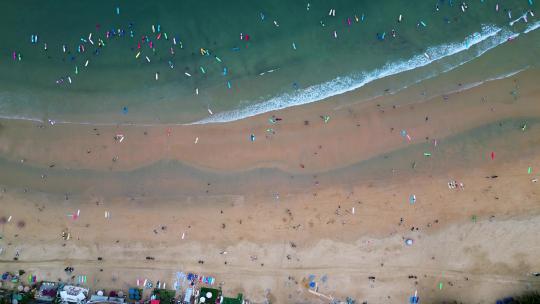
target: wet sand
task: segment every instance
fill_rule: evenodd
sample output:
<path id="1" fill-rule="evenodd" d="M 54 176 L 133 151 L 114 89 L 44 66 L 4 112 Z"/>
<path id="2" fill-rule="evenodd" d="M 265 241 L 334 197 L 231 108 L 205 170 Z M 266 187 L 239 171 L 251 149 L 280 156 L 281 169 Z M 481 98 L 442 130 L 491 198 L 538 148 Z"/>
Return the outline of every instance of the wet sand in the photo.
<path id="1" fill-rule="evenodd" d="M 70 279 L 62 270 L 69 265 L 75 267 L 75 275 L 87 275 L 91 288 L 130 287 L 138 277 L 164 281 L 170 285 L 176 271 L 214 275 L 227 295 L 242 292 L 255 303 L 325 303 L 304 288 L 308 275 L 316 274 L 320 292 L 344 299 L 347 295 L 371 303 L 402 303 L 417 288 L 424 302 L 455 300 L 470 303 L 489 303 L 498 297 L 540 287 L 540 281 L 528 274 L 538 270 L 540 214 L 537 177 L 539 157 L 540 115 L 538 69 L 532 69 L 506 79 L 496 80 L 463 91 L 456 83 L 456 93 L 425 99 L 412 89 L 366 102 L 343 106 L 341 98 L 355 99 L 355 92 L 321 103 L 288 109 L 227 124 L 183 126 L 132 126 L 51 125 L 21 121 L 0 121 L 0 182 L 5 190 L 1 195 L 0 217 L 14 216 L 11 222 L 1 226 L 5 252 L 0 258 L 2 268 L 36 273 L 39 279 Z M 464 189 L 448 189 L 449 180 L 463 181 Z M 66 228 L 72 233 L 72 239 L 64 242 L 59 235 Z M 272 114 L 283 119 L 272 125 L 267 120 Z M 81 209 L 81 215 L 76 221 L 67 216 Z M 404 246 L 405 237 L 414 239 L 413 246 Z M 125 136 L 121 143 L 113 139 L 117 133 Z M 20 252 L 19 261 L 12 261 L 17 248 Z M 412 205 L 408 198 L 414 194 L 417 199 Z M 322 118 L 325 114 L 331 117 L 326 124 Z M 103 218 L 106 210 L 112 215 L 109 219 Z M 405 129 L 411 140 L 400 134 Z"/>

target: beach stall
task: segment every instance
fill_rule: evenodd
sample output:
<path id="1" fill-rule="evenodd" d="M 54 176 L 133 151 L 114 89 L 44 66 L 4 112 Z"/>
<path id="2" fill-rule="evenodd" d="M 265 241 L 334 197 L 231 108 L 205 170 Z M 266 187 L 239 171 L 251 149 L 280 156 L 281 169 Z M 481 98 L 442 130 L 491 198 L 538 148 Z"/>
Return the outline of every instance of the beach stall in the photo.
<path id="1" fill-rule="evenodd" d="M 142 300 L 143 290 L 138 288 L 131 288 L 129 289 L 128 298 L 128 302 L 137 302 Z"/>
<path id="2" fill-rule="evenodd" d="M 106 303 L 108 303 L 108 298 L 107 296 L 99 295 L 96 294 L 91 296 L 89 302 L 88 300 L 88 304 Z"/>
<path id="3" fill-rule="evenodd" d="M 87 304 L 96 304 L 100 303 L 107 304 L 121 304 L 125 302 L 125 298 L 123 297 L 116 296 L 117 294 L 116 292 L 112 292 L 109 296 L 104 295 L 104 291 L 98 291 L 96 294 L 91 296 L 90 299 Z"/>
<path id="4" fill-rule="evenodd" d="M 187 288 L 184 295 L 184 300 L 183 298 L 182 304 L 191 304 L 192 302 L 193 292 L 193 288 L 189 287 L 191 288 Z"/>
<path id="5" fill-rule="evenodd" d="M 35 299 L 37 303 L 52 303 L 57 297 L 58 293 L 58 289 L 59 287 L 57 283 L 53 282 L 42 282 L 37 292 L 36 291 Z"/>
<path id="6" fill-rule="evenodd" d="M 86 304 L 89 291 L 88 289 L 81 287 L 70 285 L 65 285 L 60 292 L 60 295 L 61 303 L 69 303 Z"/>

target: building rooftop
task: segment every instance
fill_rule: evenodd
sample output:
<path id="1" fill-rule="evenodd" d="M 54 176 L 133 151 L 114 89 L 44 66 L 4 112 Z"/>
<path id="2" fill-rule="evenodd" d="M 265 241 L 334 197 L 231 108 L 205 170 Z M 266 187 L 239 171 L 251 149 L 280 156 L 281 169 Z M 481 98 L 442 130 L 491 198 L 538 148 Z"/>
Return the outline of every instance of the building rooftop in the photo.
<path id="1" fill-rule="evenodd" d="M 73 303 L 84 303 L 86 300 L 89 290 L 85 288 L 76 286 L 68 285 L 67 285 L 63 287 L 63 288 L 60 292 L 60 296 L 62 301 L 64 302 Z"/>

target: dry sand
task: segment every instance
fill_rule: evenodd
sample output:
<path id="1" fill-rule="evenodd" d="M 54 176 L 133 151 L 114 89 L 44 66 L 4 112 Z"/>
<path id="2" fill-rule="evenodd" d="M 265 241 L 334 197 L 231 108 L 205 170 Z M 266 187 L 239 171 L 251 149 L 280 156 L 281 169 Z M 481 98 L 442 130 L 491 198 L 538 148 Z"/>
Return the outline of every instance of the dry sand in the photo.
<path id="1" fill-rule="evenodd" d="M 413 103 L 399 102 L 414 99 L 414 89 L 366 102 L 343 106 L 332 100 L 224 124 L 197 126 L 98 126 L 62 124 L 53 126 L 21 121 L 0 121 L 0 182 L 4 189 L 0 197 L 0 217 L 13 216 L 12 221 L 0 226 L 5 253 L 0 256 L 1 270 L 24 270 L 38 274 L 38 279 L 71 280 L 62 270 L 73 265 L 76 275 L 87 275 L 91 288 L 127 288 L 134 285 L 137 278 L 160 280 L 170 285 L 177 270 L 215 276 L 228 296 L 242 292 L 255 303 L 325 303 L 322 299 L 308 293 L 304 283 L 310 274 L 316 275 L 320 292 L 343 299 L 348 296 L 370 303 L 404 303 L 417 288 L 425 304 L 456 300 L 465 303 L 492 303 L 496 298 L 540 287 L 540 280 L 529 275 L 540 268 L 540 210 L 539 183 L 532 182 L 540 171 L 540 103 L 539 70 L 533 69 L 506 79 L 489 82 L 474 88 Z M 448 189 L 449 180 L 464 182 L 464 189 Z M 68 241 L 61 240 L 61 231 L 68 229 L 73 237 Z M 282 120 L 272 126 L 267 119 L 273 114 Z M 122 133 L 126 138 L 119 144 L 112 137 Z M 413 246 L 404 246 L 405 237 L 415 240 Z M 67 215 L 82 210 L 76 221 Z M 416 204 L 408 203 L 411 194 L 416 195 Z M 17 250 L 21 253 L 18 261 L 12 260 Z M 248 139 L 251 133 L 257 135 L 254 143 Z M 320 115 L 331 115 L 327 124 Z M 411 140 L 400 135 L 405 129 Z M 354 93 L 339 98 L 356 98 Z"/>

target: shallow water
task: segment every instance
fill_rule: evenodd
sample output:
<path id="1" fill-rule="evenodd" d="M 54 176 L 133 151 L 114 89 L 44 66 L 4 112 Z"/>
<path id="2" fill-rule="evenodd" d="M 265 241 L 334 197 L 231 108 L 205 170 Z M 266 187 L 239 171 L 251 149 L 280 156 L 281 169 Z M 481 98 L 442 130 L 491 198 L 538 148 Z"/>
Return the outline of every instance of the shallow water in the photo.
<path id="1" fill-rule="evenodd" d="M 538 4 L 533 1 L 517 0 L 500 3 L 498 13 L 495 9 L 496 1 L 488 0 L 467 2 L 468 7 L 464 13 L 458 1 L 422 1 L 406 5 L 401 1 L 341 1 L 335 5 L 322 1 L 237 1 L 231 2 L 190 0 L 153 3 L 140 1 L 99 1 L 85 2 L 57 1 L 46 3 L 35 1 L 21 1 L 4 4 L 0 15 L 3 23 L 0 68 L 0 116 L 59 120 L 64 121 L 113 123 L 118 122 L 173 123 L 187 123 L 195 121 L 228 121 L 279 108 L 316 101 L 357 88 L 365 91 L 365 98 L 381 94 L 382 85 L 376 85 L 377 79 L 393 75 L 390 88 L 394 91 L 448 71 L 479 56 L 487 56 L 502 46 L 515 33 L 530 32 L 515 39 L 511 48 L 477 72 L 477 79 L 492 77 L 492 69 L 501 74 L 537 64 L 533 56 L 521 55 L 538 53 L 540 39 L 533 29 L 538 20 L 528 13 L 528 24 L 522 20 L 508 24 L 530 10 L 536 11 Z M 31 37 L 38 34 L 38 43 L 31 43 Z M 201 48 L 209 51 L 209 55 L 201 55 Z M 99 38 L 106 44 L 101 47 L 97 46 Z M 335 9 L 335 16 L 329 16 L 329 9 Z M 396 22 L 401 13 L 403 22 Z M 91 32 L 93 44 L 88 40 Z M 208 109 L 217 115 L 210 116 Z"/>
<path id="2" fill-rule="evenodd" d="M 127 171 L 104 171 L 87 169 L 51 168 L 38 167 L 27 163 L 13 162 L 0 156 L 0 185 L 9 189 L 21 192 L 25 189 L 29 189 L 30 193 L 44 193 L 56 195 L 99 195 L 104 197 L 159 198 L 174 198 L 185 197 L 257 194 L 271 198 L 276 193 L 308 193 L 317 187 L 314 183 L 314 175 L 310 173 L 295 174 L 275 168 L 259 168 L 243 171 L 221 172 L 196 168 L 178 161 L 162 160 L 150 165 Z M 444 174 L 457 165 L 472 166 L 489 161 L 489 151 L 497 151 L 497 158 L 502 161 L 519 157 L 527 158 L 536 155 L 539 151 L 529 143 L 538 138 L 540 118 L 534 117 L 521 117 L 493 122 L 444 139 L 435 149 L 430 141 L 412 145 L 386 153 L 344 167 L 316 173 L 317 181 L 327 186 L 338 186 L 351 189 L 359 183 L 387 183 L 390 179 L 408 178 L 419 176 Z M 521 127 L 525 121 L 529 129 L 523 133 Z M 433 152 L 431 157 L 422 156 L 425 151 Z"/>

